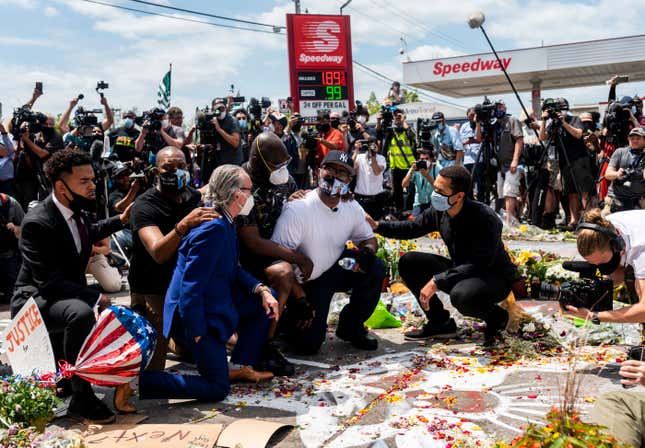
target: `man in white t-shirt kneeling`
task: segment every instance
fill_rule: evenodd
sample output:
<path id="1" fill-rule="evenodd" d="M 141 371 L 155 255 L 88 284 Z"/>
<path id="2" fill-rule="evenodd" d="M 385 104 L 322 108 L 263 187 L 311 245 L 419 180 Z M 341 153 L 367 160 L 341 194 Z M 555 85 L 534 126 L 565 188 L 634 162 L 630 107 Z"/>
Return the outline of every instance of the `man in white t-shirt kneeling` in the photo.
<path id="1" fill-rule="evenodd" d="M 355 149 L 353 156 L 353 163 L 356 174 L 356 185 L 354 191 L 356 200 L 370 216 L 377 215 L 379 220 L 384 214 L 384 208 L 385 194 L 383 186 L 383 174 L 386 168 L 386 160 L 384 156 L 379 153 L 379 148 L 375 140 L 360 140 L 356 142 Z"/>
<path id="2" fill-rule="evenodd" d="M 312 321 L 295 322 L 288 318 L 289 303 L 283 317 L 286 328 L 287 342 L 295 349 L 304 354 L 315 354 L 326 338 L 327 318 L 332 297 L 335 292 L 352 290 L 349 303 L 341 310 L 336 334 L 339 338 L 350 342 L 354 347 L 364 350 L 374 350 L 379 346 L 376 338 L 369 333 L 362 323 L 372 314 L 379 299 L 385 271 L 382 261 L 376 257 L 377 242 L 373 232 L 365 217 L 365 212 L 355 200 L 349 200 L 349 184 L 355 172 L 348 155 L 341 151 L 331 150 L 321 164 L 318 188 L 308 193 L 304 199 L 288 203 L 278 220 L 272 238 L 274 242 L 304 254 L 312 260 L 314 267 L 311 275 L 304 284 L 307 299 L 316 312 Z M 357 250 L 346 249 L 346 242 L 352 240 Z M 343 259 L 349 265 L 345 268 L 338 263 Z"/>

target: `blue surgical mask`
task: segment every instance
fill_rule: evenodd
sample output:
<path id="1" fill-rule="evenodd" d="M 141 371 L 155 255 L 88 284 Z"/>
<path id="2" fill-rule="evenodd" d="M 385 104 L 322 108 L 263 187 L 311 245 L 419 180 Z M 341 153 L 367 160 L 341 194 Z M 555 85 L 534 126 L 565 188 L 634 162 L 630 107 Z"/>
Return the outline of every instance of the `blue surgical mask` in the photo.
<path id="1" fill-rule="evenodd" d="M 437 128 L 439 132 L 441 132 L 445 129 L 445 125 L 443 123 L 439 123 L 441 124 L 438 124 Z"/>
<path id="2" fill-rule="evenodd" d="M 451 196 L 446 196 L 439 193 L 433 190 L 431 194 L 431 204 L 435 210 L 443 212 L 451 208 L 453 206 L 449 202 L 449 197 Z"/>
<path id="3" fill-rule="evenodd" d="M 125 118 L 123 123 L 125 128 L 129 129 L 133 127 L 134 123 L 134 121 L 132 118 L 128 117 L 126 118 Z"/>
<path id="4" fill-rule="evenodd" d="M 506 111 L 505 111 L 501 109 L 496 109 L 495 113 L 495 117 L 498 118 L 502 118 L 506 116 Z"/>
<path id="5" fill-rule="evenodd" d="M 636 115 L 637 113 L 637 108 L 636 106 L 632 106 L 631 109 L 632 114 Z"/>
<path id="6" fill-rule="evenodd" d="M 241 129 L 246 129 L 247 127 L 247 120 L 238 120 L 239 125 Z"/>

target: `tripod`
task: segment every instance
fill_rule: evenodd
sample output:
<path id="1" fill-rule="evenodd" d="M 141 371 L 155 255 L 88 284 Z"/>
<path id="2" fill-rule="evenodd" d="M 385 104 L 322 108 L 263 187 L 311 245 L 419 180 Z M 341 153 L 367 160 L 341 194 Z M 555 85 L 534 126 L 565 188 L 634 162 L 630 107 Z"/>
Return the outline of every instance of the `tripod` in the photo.
<path id="1" fill-rule="evenodd" d="M 477 200 L 486 204 L 490 206 L 491 198 L 490 174 L 489 170 L 491 166 L 491 157 L 494 147 L 493 134 L 490 123 L 482 123 L 482 140 L 473 171 L 475 171 L 480 164 L 483 163 L 482 181 L 478 183 Z M 483 186 L 481 193 L 479 190 L 480 185 Z"/>
<path id="2" fill-rule="evenodd" d="M 109 212 L 109 194 L 107 176 L 107 170 L 105 167 L 106 162 L 110 164 L 110 161 L 103 159 L 103 166 L 100 168 L 103 173 L 103 182 L 104 210 L 104 218 L 107 219 L 110 217 Z M 119 254 L 123 259 L 128 267 L 130 267 L 130 262 L 123 249 L 119 242 L 114 234 L 109 237 L 114 243 L 118 250 Z"/>

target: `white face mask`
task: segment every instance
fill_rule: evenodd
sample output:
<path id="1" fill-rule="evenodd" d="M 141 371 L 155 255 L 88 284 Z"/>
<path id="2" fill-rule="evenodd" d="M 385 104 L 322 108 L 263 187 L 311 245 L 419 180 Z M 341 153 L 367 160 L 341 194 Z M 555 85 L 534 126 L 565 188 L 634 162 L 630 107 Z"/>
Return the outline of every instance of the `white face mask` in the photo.
<path id="1" fill-rule="evenodd" d="M 162 127 L 163 128 L 165 129 L 166 128 L 169 126 L 169 120 L 167 119 L 165 119 L 161 121 Z"/>
<path id="2" fill-rule="evenodd" d="M 356 119 L 357 122 L 363 124 L 366 122 L 366 117 L 364 116 L 358 116 Z"/>
<path id="3" fill-rule="evenodd" d="M 223 111 L 219 114 L 218 119 L 220 120 L 224 120 L 226 116 L 226 111 Z"/>
<path id="4" fill-rule="evenodd" d="M 281 185 L 287 183 L 289 178 L 289 174 L 287 166 L 284 166 L 280 168 L 271 172 L 269 180 L 273 185 Z"/>
<path id="5" fill-rule="evenodd" d="M 249 214 L 251 211 L 254 205 L 254 199 L 253 195 L 249 195 L 244 205 L 241 210 L 240 209 L 239 215 L 245 216 Z"/>

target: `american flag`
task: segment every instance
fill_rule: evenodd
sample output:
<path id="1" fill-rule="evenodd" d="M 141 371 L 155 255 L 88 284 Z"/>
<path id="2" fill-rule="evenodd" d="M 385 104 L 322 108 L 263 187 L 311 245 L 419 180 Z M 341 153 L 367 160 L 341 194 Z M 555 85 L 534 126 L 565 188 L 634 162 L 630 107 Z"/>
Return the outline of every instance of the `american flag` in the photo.
<path id="1" fill-rule="evenodd" d="M 147 320 L 130 309 L 122 306 L 115 305 L 108 308 L 101 313 L 94 327 L 86 339 L 78 356 L 75 366 L 71 366 L 63 361 L 59 363 L 62 377 L 68 377 L 75 375 L 97 385 L 108 386 L 116 386 L 130 382 L 135 377 L 147 366 L 154 352 L 156 341 L 156 332 Z"/>

